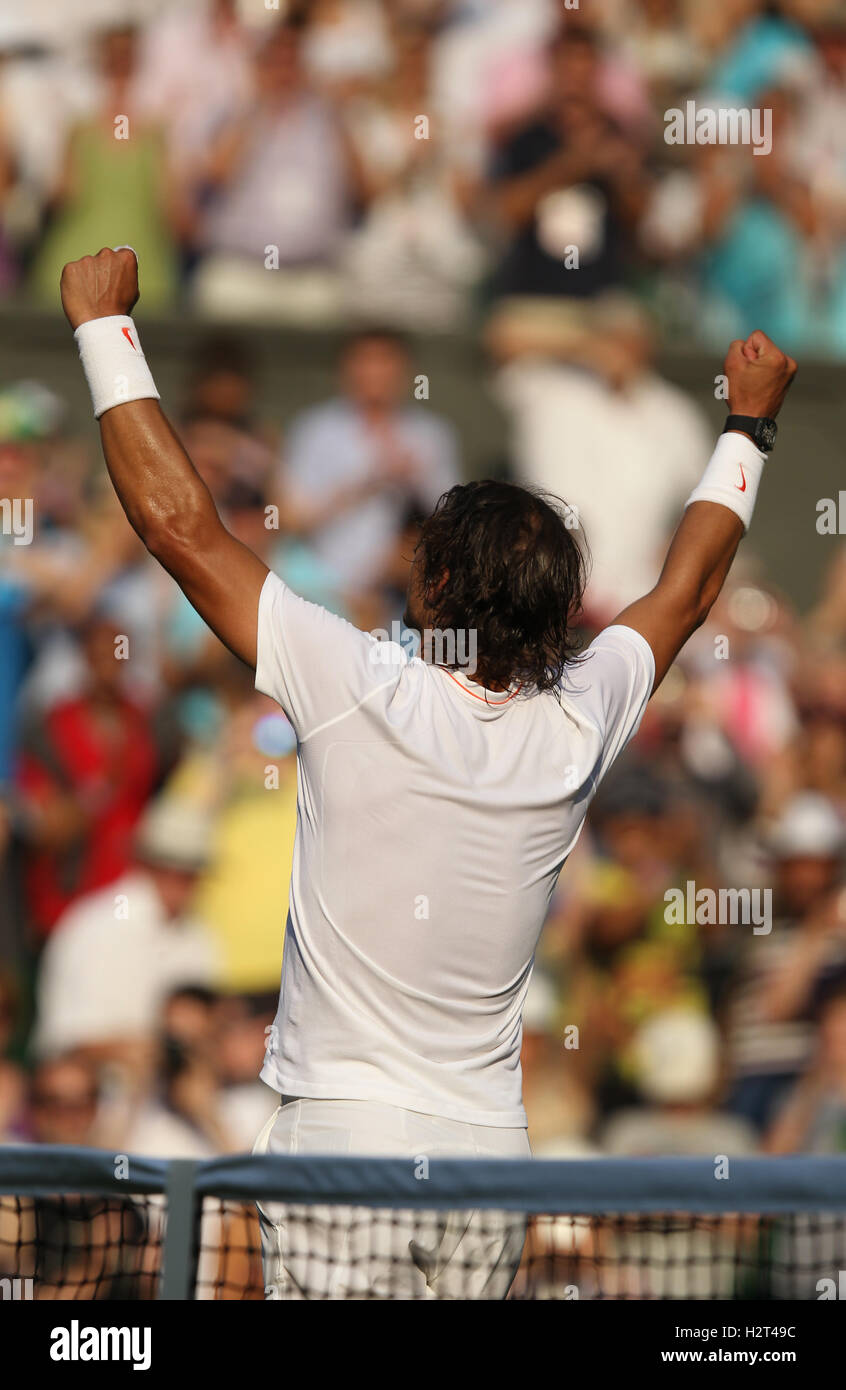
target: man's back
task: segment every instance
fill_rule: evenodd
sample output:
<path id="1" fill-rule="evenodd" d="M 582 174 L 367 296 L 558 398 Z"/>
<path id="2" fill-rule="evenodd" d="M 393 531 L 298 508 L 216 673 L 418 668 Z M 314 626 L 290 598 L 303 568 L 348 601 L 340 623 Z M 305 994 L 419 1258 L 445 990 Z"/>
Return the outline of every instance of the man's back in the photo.
<path id="1" fill-rule="evenodd" d="M 298 732 L 300 763 L 299 812 L 280 1007 L 262 1078 L 282 1094 L 385 1102 L 482 1125 L 524 1126 L 519 1067 L 521 1011 L 537 940 L 559 869 L 577 838 L 597 782 L 636 727 L 652 686 L 653 666 L 649 647 L 631 628 L 609 628 L 568 675 L 560 696 L 486 691 L 462 673 L 409 658 L 398 644 L 382 644 L 293 594 L 272 575 L 262 591 L 257 686 L 279 700 Z"/>

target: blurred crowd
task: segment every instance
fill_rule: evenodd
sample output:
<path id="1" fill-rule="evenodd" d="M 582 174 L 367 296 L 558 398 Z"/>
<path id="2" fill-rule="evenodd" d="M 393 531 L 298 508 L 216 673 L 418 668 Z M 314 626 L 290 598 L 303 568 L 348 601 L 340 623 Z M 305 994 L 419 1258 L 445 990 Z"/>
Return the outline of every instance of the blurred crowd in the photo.
<path id="1" fill-rule="evenodd" d="M 846 353 L 846 14 L 842 0 L 728 0 L 706 7 L 693 0 L 365 0 L 179 0 L 77 0 L 59 10 L 41 0 L 0 20 L 0 288 L 56 309 L 60 265 L 96 247 L 131 241 L 141 258 L 144 313 L 174 312 L 185 304 L 204 315 L 326 326 L 362 312 L 401 327 L 448 330 L 503 306 L 528 330 L 577 331 L 598 294 L 626 287 L 651 306 L 665 332 L 712 343 L 761 327 L 791 352 Z M 772 137 L 764 145 L 668 143 L 668 114 L 690 102 L 699 110 L 750 109 L 769 112 Z"/>
<path id="2" fill-rule="evenodd" d="M 56 308 L 60 264 L 104 244 L 132 243 L 139 252 L 145 314 L 184 308 L 214 321 L 192 361 L 174 422 L 229 526 L 298 592 L 370 630 L 398 622 L 419 521 L 464 470 L 455 426 L 416 392 L 412 331 L 477 327 L 509 434 L 509 475 L 565 497 L 593 555 L 582 628 L 585 639 L 653 583 L 670 529 L 712 446 L 700 407 L 656 372 L 655 344 L 680 331 L 720 338 L 761 326 L 792 351 L 846 349 L 846 24 L 826 0 L 734 0 L 709 8 L 672 0 L 417 2 L 316 1 L 280 19 L 262 4 L 139 5 L 79 4 L 60 14 L 37 4 L 0 24 L 0 274 L 7 292 Z M 257 1079 L 275 1009 L 296 815 L 296 752 L 288 721 L 214 637 L 130 530 L 89 444 L 69 430 L 63 401 L 31 380 L 0 391 L 0 1142 L 85 1143 L 123 1152 L 199 1157 L 248 1149 L 276 1101 Z M 846 553 L 837 550 L 812 611 L 800 617 L 755 560 L 754 531 L 723 595 L 651 703 L 638 736 L 601 792 L 552 903 L 524 1022 L 524 1074 L 531 1137 L 537 1154 L 846 1152 Z M 262 318 L 304 327 L 347 327 L 333 394 L 280 427 L 261 415 L 248 336 L 230 321 Z M 773 107 L 773 152 L 664 144 L 662 113 L 690 97 Z M 770 890 L 764 920 L 670 912 L 669 893 Z"/>

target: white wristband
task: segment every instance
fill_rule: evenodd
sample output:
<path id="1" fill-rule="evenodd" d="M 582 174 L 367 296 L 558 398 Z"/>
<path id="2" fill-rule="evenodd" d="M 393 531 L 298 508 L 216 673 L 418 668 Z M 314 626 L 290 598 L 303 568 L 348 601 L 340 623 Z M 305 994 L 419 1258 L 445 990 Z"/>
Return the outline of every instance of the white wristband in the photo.
<path id="1" fill-rule="evenodd" d="M 130 316 L 115 315 L 90 320 L 77 328 L 74 335 L 91 395 L 95 418 L 99 419 L 102 414 L 113 407 L 133 400 L 160 397 L 142 351 L 136 326 Z"/>
<path id="2" fill-rule="evenodd" d="M 749 529 L 766 456 L 747 436 L 733 432 L 721 435 L 700 482 L 687 500 L 686 507 L 697 501 L 708 501 L 720 504 L 735 512 L 741 518 L 745 530 Z"/>

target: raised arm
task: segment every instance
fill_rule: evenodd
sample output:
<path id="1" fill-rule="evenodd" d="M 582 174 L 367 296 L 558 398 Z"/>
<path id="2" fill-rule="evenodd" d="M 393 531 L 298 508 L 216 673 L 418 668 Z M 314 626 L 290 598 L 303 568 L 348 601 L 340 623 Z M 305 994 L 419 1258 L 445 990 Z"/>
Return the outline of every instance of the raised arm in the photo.
<path id="1" fill-rule="evenodd" d="M 755 446 L 752 436 L 740 430 L 726 435 L 693 496 L 708 493 L 713 500 L 691 500 L 673 537 L 658 583 L 647 595 L 628 606 L 614 621 L 638 630 L 652 648 L 656 669 L 653 690 L 659 685 L 681 648 L 704 621 L 721 590 L 751 515 L 751 504 L 765 457 Z M 730 414 L 755 418 L 775 418 L 797 369 L 796 364 L 759 330 L 745 340 L 736 340 L 730 346 L 723 369 L 728 379 Z"/>
<path id="2" fill-rule="evenodd" d="M 109 475 L 129 521 L 148 549 L 176 580 L 194 607 L 223 642 L 247 664 L 255 667 L 259 595 L 269 568 L 223 526 L 211 496 L 154 397 L 109 405 L 100 416 L 101 441 Z M 129 315 L 138 297 L 138 266 L 133 250 L 103 251 L 65 266 L 60 282 L 63 307 L 73 330 L 95 319 Z M 119 373 L 118 354 L 127 352 L 126 341 L 136 351 L 131 332 L 126 340 L 121 325 L 115 324 L 115 373 Z M 108 378 L 107 346 L 97 346 L 99 376 Z M 106 400 L 112 400 L 105 382 Z"/>

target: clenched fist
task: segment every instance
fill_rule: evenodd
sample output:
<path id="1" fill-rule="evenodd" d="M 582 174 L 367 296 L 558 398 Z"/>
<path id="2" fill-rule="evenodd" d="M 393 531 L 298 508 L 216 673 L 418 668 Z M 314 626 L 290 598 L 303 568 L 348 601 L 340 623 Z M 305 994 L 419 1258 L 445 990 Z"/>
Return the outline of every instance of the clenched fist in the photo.
<path id="1" fill-rule="evenodd" d="M 92 319 L 114 315 L 129 315 L 139 296 L 138 265 L 135 252 L 129 248 L 114 250 L 102 248 L 97 255 L 85 257 L 65 265 L 61 277 L 60 286 L 63 309 L 73 329 Z"/>
<path id="2" fill-rule="evenodd" d="M 756 330 L 745 340 L 735 340 L 730 346 L 724 365 L 724 372 L 728 380 L 729 404 L 730 413 L 744 416 L 774 418 L 778 413 L 797 370 L 797 363 L 784 353 L 760 330 Z"/>

